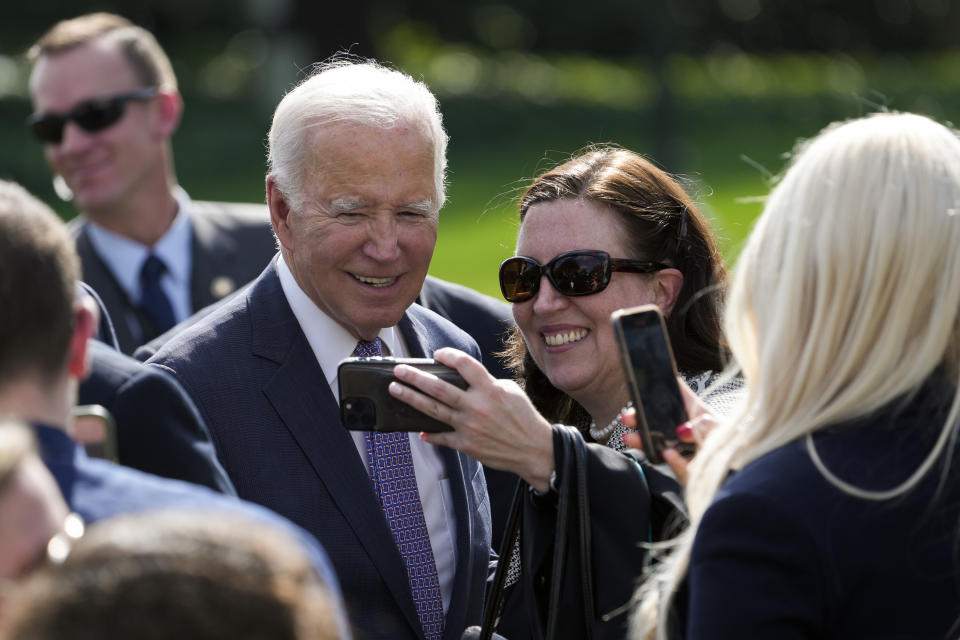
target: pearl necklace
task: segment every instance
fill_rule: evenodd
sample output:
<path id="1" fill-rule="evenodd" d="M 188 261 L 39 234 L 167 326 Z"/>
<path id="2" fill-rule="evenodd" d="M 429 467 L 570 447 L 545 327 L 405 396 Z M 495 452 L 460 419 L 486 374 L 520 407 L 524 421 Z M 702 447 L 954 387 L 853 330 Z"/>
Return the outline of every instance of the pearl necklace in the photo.
<path id="1" fill-rule="evenodd" d="M 619 419 L 620 415 L 627 409 L 634 406 L 630 400 L 609 424 L 599 429 L 595 422 L 591 422 L 590 426 L 588 430 L 591 437 L 595 442 L 604 443 L 608 440 L 611 433 L 619 426 L 623 426 Z"/>

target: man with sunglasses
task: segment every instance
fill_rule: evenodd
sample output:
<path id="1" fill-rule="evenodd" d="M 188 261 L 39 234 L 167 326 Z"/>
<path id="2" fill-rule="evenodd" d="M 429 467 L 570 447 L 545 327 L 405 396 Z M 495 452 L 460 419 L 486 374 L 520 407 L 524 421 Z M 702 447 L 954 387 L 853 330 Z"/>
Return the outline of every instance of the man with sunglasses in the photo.
<path id="1" fill-rule="evenodd" d="M 262 206 L 192 201 L 177 185 L 170 139 L 178 127 L 183 105 L 171 64 L 152 34 L 119 16 L 99 12 L 56 23 L 27 53 L 33 65 L 29 84 L 34 110 L 27 123 L 42 147 L 61 191 L 69 191 L 81 215 L 72 226 L 85 280 L 100 294 L 114 322 L 121 350 L 128 353 L 191 315 L 194 311 L 221 299 L 260 273 L 276 249 L 268 220 Z"/>

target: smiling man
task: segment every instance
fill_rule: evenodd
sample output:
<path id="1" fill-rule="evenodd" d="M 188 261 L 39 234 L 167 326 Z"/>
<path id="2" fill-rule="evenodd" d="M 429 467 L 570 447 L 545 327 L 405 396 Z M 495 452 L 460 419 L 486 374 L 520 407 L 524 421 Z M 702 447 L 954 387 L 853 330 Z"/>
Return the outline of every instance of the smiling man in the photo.
<path id="1" fill-rule="evenodd" d="M 188 316 L 193 312 L 220 299 L 259 274 L 275 251 L 268 221 L 259 206 L 192 201 L 176 183 L 170 139 L 178 127 L 183 107 L 172 65 L 152 34 L 117 15 L 96 12 L 57 23 L 28 51 L 33 67 L 29 82 L 34 111 L 28 122 L 57 181 L 63 185 L 82 214 L 72 226 L 84 278 L 100 294 L 114 322 L 120 347 L 127 354 Z"/>
<path id="2" fill-rule="evenodd" d="M 150 361 L 180 380 L 207 420 L 221 460 L 240 496 L 266 505 L 314 533 L 328 549 L 340 576 L 351 620 L 365 638 L 458 639 L 466 625 L 479 622 L 490 557 L 490 514 L 483 474 L 477 462 L 450 449 L 434 447 L 407 433 L 376 434 L 345 430 L 338 418 L 337 363 L 350 355 L 430 356 L 439 346 L 457 346 L 479 356 L 475 341 L 448 321 L 414 303 L 422 288 L 433 252 L 444 193 L 447 139 L 436 99 L 422 83 L 372 62 L 337 61 L 323 65 L 282 99 L 275 113 L 269 137 L 269 170 L 265 185 L 272 224 L 280 245 L 279 256 L 249 288 L 167 343 Z"/>

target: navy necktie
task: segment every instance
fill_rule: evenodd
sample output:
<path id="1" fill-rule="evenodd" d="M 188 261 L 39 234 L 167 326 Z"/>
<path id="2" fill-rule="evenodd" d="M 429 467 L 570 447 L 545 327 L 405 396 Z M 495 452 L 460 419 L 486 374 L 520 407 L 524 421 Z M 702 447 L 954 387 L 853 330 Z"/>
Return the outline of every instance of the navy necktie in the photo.
<path id="1" fill-rule="evenodd" d="M 175 324 L 175 318 L 171 303 L 161 287 L 161 278 L 167 269 L 165 263 L 158 257 L 151 253 L 144 262 L 140 272 L 141 296 L 139 305 L 140 309 L 150 322 L 153 328 L 153 337 L 166 331 Z"/>
<path id="2" fill-rule="evenodd" d="M 404 432 L 365 432 L 371 482 L 383 509 L 393 537 L 405 563 L 412 596 L 427 640 L 440 640 L 443 634 L 445 620 L 437 570 L 418 490 L 408 434 Z M 353 355 L 360 357 L 380 356 L 382 352 L 380 337 L 371 341 L 359 341 Z"/>

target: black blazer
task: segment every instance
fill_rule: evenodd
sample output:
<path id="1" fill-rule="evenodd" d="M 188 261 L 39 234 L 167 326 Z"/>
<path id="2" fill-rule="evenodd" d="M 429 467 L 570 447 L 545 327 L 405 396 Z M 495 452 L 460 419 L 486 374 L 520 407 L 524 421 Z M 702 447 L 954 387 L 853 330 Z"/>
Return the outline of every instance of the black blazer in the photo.
<path id="1" fill-rule="evenodd" d="M 164 477 L 182 480 L 206 486 L 229 495 L 236 495 L 234 487 L 216 456 L 207 428 L 193 403 L 174 379 L 160 370 L 143 364 L 98 341 L 90 340 L 91 373 L 80 385 L 78 404 L 100 404 L 110 411 L 117 425 L 118 460 L 121 464 Z"/>
<path id="2" fill-rule="evenodd" d="M 957 442 L 950 443 L 947 453 L 916 488 L 893 500 L 871 501 L 849 496 L 827 481 L 813 463 L 802 438 L 753 461 L 728 481 L 705 513 L 695 539 L 688 578 L 689 608 L 686 618 L 687 638 L 774 638 L 786 640 L 808 638 L 956 638 L 960 632 L 960 470 Z M 909 477 L 931 450 L 943 424 L 954 389 L 942 378 L 928 383 L 916 397 L 901 399 L 865 418 L 823 431 L 814 438 L 817 452 L 831 472 L 858 487 L 879 491 L 896 487 Z"/>
<path id="3" fill-rule="evenodd" d="M 194 201 L 191 203 L 192 243 L 191 301 L 193 310 L 199 310 L 221 299 L 257 276 L 276 252 L 275 241 L 264 205 Z M 155 337 L 156 333 L 124 291 L 103 260 L 95 251 L 88 235 L 86 222 L 82 217 L 74 220 L 70 226 L 81 261 L 83 279 L 94 288 L 101 297 L 112 318 L 121 350 L 131 355 L 137 346 Z M 142 338 L 138 338 L 128 325 L 131 317 L 141 326 Z"/>
<path id="4" fill-rule="evenodd" d="M 587 443 L 586 448 L 587 502 L 589 506 L 595 618 L 587 621 L 584 611 L 578 524 L 579 516 L 575 501 L 571 504 L 567 530 L 568 540 L 558 622 L 564 638 L 584 638 L 589 625 L 594 639 L 614 640 L 628 637 L 629 606 L 639 580 L 650 566 L 649 543 L 669 538 L 686 519 L 680 488 L 676 481 L 630 455 L 599 444 Z M 522 544 L 520 581 L 509 590 L 499 631 L 507 638 L 541 638 L 545 632 L 550 591 L 554 582 L 552 571 L 557 518 L 556 493 L 539 497 L 525 490 L 521 536 Z M 557 469 L 562 468 L 561 446 L 555 429 L 554 442 Z M 574 478 L 559 478 L 559 482 L 576 482 Z"/>
<path id="5" fill-rule="evenodd" d="M 480 348 L 482 362 L 490 373 L 497 378 L 512 378 L 511 374 L 495 354 L 502 351 L 504 334 L 514 325 L 511 306 L 504 301 L 488 296 L 462 285 L 450 282 L 427 275 L 417 302 L 421 305 L 445 317 L 474 338 Z"/>
<path id="6" fill-rule="evenodd" d="M 198 323 L 171 339 L 148 363 L 174 375 L 195 402 L 211 430 L 217 453 L 242 498 L 267 506 L 313 533 L 328 551 L 339 575 L 351 620 L 367 640 L 423 638 L 403 563 L 352 437 L 340 423 L 338 403 L 282 291 L 273 262 L 247 291 L 225 303 Z M 441 448 L 453 499 L 455 530 L 456 575 L 443 638 L 457 640 L 467 624 L 479 622 L 490 561 L 490 522 L 484 475 L 478 462 L 451 449 Z M 440 316 L 412 304 L 399 324 L 411 356 L 422 357 L 443 346 L 454 346 L 478 357 L 476 345 L 468 336 Z"/>

